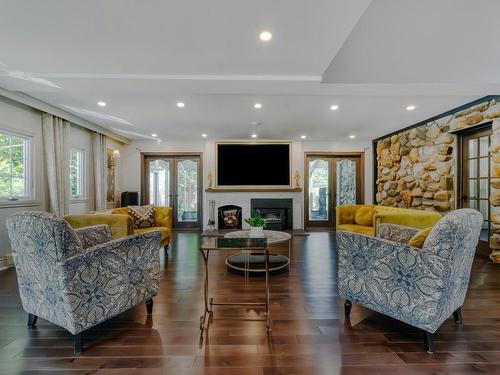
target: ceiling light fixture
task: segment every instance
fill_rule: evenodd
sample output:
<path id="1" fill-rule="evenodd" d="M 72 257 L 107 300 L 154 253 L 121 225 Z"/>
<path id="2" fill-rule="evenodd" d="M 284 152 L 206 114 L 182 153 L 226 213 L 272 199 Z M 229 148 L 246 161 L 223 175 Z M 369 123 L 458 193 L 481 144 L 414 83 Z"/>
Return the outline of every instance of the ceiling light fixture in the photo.
<path id="1" fill-rule="evenodd" d="M 340 107 L 337 105 L 332 105 L 330 108 L 330 110 L 334 111 L 338 109 Z"/>
<path id="2" fill-rule="evenodd" d="M 257 138 L 257 134 L 252 134 L 251 137 L 253 138 Z"/>
<path id="3" fill-rule="evenodd" d="M 201 136 L 204 138 L 208 137 L 207 136 L 207 134 L 202 134 Z"/>
<path id="4" fill-rule="evenodd" d="M 153 137 L 157 137 L 157 134 L 156 133 L 152 133 L 151 136 Z"/>
<path id="5" fill-rule="evenodd" d="M 414 105 L 408 105 L 406 108 L 407 111 L 412 111 L 416 109 L 416 106 Z"/>
<path id="6" fill-rule="evenodd" d="M 306 135 L 302 135 L 301 138 L 302 139 L 306 139 Z"/>
<path id="7" fill-rule="evenodd" d="M 102 101 L 98 101 L 97 104 L 98 106 L 102 107 L 106 107 L 107 103 L 106 105 L 106 102 Z"/>
<path id="8" fill-rule="evenodd" d="M 185 104 L 182 102 L 177 102 L 177 107 L 181 108 L 185 107 Z"/>
<path id="9" fill-rule="evenodd" d="M 255 109 L 261 109 L 262 108 L 262 104 L 260 103 L 255 103 L 254 106 Z"/>
<path id="10" fill-rule="evenodd" d="M 354 139 L 355 137 L 355 135 L 349 135 L 350 140 L 351 139 Z"/>
<path id="11" fill-rule="evenodd" d="M 272 39 L 272 34 L 268 31 L 264 31 L 260 33 L 259 37 L 262 41 L 266 42 Z"/>

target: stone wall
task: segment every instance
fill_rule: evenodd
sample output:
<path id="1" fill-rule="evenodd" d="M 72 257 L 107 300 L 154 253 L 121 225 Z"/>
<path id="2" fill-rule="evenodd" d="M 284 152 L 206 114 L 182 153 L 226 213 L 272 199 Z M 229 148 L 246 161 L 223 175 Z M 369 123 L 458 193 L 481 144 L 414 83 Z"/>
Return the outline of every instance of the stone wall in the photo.
<path id="1" fill-rule="evenodd" d="M 493 126 L 493 139 L 491 148 L 493 168 L 490 200 L 493 206 L 491 215 L 493 233 L 490 239 L 490 246 L 493 251 L 491 259 L 500 263 L 500 97 L 496 96 L 472 106 L 433 120 L 419 126 L 377 141 L 376 149 L 377 163 L 376 202 L 383 205 L 441 212 L 446 213 L 456 208 L 456 189 L 457 153 L 456 149 L 457 138 L 454 133 L 463 129 L 477 126 L 498 119 Z"/>

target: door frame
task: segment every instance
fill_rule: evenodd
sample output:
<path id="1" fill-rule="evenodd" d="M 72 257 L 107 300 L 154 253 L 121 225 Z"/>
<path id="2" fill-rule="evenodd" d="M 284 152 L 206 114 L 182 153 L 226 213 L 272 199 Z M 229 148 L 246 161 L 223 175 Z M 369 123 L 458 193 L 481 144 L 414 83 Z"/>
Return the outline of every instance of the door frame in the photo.
<path id="1" fill-rule="evenodd" d="M 147 195 L 146 188 L 146 183 L 145 174 L 147 169 L 146 162 L 149 157 L 162 157 L 176 159 L 196 157 L 199 159 L 199 170 L 197 182 L 198 186 L 198 202 L 197 206 L 198 214 L 198 219 L 193 227 L 189 226 L 176 228 L 172 228 L 176 230 L 191 230 L 195 229 L 198 230 L 202 229 L 203 215 L 203 152 L 140 152 L 141 174 L 141 183 L 140 192 L 141 204 L 145 204 Z M 176 165 L 173 166 L 174 176 L 176 173 Z M 172 207 L 174 215 L 176 210 Z M 172 219 L 175 223 L 175 218 Z"/>
<path id="2" fill-rule="evenodd" d="M 364 171 L 365 153 L 364 151 L 354 152 L 339 152 L 317 151 L 306 151 L 304 154 L 304 165 L 303 169 L 304 173 L 304 196 L 303 221 L 305 229 L 320 229 L 330 230 L 335 228 L 335 201 L 336 197 L 330 199 L 330 203 L 332 214 L 330 217 L 330 225 L 326 227 L 316 226 L 309 227 L 306 225 L 308 221 L 309 193 L 308 177 L 309 173 L 308 162 L 309 157 L 327 158 L 331 159 L 330 164 L 337 158 L 347 158 L 351 157 L 355 158 L 359 158 L 359 166 L 360 172 L 359 179 L 357 179 L 357 198 L 358 204 L 364 204 L 364 191 L 365 169 Z M 336 172 L 333 165 L 332 166 L 333 172 L 330 181 L 335 190 L 336 188 Z"/>

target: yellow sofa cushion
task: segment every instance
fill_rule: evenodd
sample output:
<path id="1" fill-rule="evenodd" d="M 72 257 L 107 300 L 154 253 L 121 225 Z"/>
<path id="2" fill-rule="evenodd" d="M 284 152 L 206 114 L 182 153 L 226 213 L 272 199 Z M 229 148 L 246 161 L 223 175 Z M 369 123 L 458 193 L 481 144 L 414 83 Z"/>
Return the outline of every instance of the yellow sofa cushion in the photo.
<path id="1" fill-rule="evenodd" d="M 164 227 L 150 227 L 146 228 L 135 228 L 134 230 L 134 234 L 140 234 L 151 231 L 157 230 L 161 231 L 161 242 L 163 242 L 168 239 L 169 239 L 171 235 L 171 231 L 170 228 Z"/>
<path id="2" fill-rule="evenodd" d="M 428 227 L 423 229 L 422 229 L 418 232 L 409 240 L 408 244 L 411 246 L 416 247 L 421 249 L 427 237 L 432 229 L 432 227 Z"/>
<path id="3" fill-rule="evenodd" d="M 355 224 L 341 224 L 343 225 L 338 225 L 336 229 L 342 231 L 354 232 L 368 235 L 373 236 L 375 232 L 375 231 L 374 227 Z"/>
<path id="4" fill-rule="evenodd" d="M 368 226 L 373 226 L 373 217 L 375 210 L 372 206 L 365 206 L 358 209 L 355 214 L 355 223 L 359 225 Z"/>

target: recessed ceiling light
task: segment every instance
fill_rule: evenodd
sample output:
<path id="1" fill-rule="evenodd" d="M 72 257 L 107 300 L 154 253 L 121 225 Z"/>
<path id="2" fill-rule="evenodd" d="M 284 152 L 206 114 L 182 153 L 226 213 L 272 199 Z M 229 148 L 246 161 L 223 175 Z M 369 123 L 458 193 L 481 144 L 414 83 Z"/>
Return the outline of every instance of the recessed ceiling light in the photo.
<path id="1" fill-rule="evenodd" d="M 302 135 L 301 138 L 302 139 L 306 139 L 306 135 Z"/>
<path id="2" fill-rule="evenodd" d="M 334 111 L 338 109 L 340 107 L 337 105 L 333 105 L 329 108 L 333 111 Z"/>
<path id="3" fill-rule="evenodd" d="M 177 107 L 181 108 L 185 107 L 185 104 L 182 102 L 177 102 Z"/>
<path id="4" fill-rule="evenodd" d="M 272 39 L 272 34 L 268 31 L 264 31 L 260 33 L 259 37 L 261 40 L 266 42 Z"/>
<path id="5" fill-rule="evenodd" d="M 102 101 L 98 101 L 97 104 L 98 106 L 102 107 L 106 107 L 106 102 Z"/>
<path id="6" fill-rule="evenodd" d="M 251 137 L 253 138 L 257 138 L 257 134 L 252 134 Z"/>
<path id="7" fill-rule="evenodd" d="M 412 111 L 416 109 L 416 106 L 414 105 L 408 105 L 406 108 L 407 111 Z"/>
<path id="8" fill-rule="evenodd" d="M 201 136 L 204 138 L 208 137 L 207 136 L 207 134 L 202 134 Z"/>
<path id="9" fill-rule="evenodd" d="M 258 109 L 262 108 L 262 104 L 260 103 L 255 103 L 254 106 L 255 109 Z"/>
<path id="10" fill-rule="evenodd" d="M 151 136 L 153 137 L 157 137 L 157 134 L 156 133 L 152 133 Z"/>
<path id="11" fill-rule="evenodd" d="M 355 135 L 349 135 L 350 140 L 351 139 L 354 139 L 355 137 Z"/>

